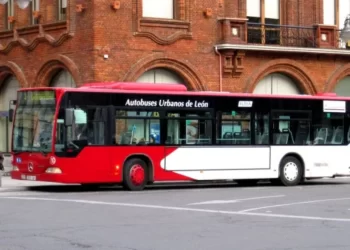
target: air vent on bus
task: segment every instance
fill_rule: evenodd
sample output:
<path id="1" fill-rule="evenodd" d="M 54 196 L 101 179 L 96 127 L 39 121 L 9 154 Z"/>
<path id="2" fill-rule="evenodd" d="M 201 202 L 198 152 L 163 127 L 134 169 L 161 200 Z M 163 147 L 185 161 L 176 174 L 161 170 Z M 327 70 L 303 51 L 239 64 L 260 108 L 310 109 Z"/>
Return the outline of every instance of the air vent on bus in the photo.
<path id="1" fill-rule="evenodd" d="M 172 91 L 176 92 L 180 91 L 183 92 L 188 90 L 184 84 L 175 84 L 147 83 L 125 82 L 113 82 L 111 83 L 88 83 L 84 84 L 79 88 L 88 88 L 109 89 L 130 90 L 149 91 L 153 91 L 151 92 L 160 91 L 168 91 L 172 92 Z"/>

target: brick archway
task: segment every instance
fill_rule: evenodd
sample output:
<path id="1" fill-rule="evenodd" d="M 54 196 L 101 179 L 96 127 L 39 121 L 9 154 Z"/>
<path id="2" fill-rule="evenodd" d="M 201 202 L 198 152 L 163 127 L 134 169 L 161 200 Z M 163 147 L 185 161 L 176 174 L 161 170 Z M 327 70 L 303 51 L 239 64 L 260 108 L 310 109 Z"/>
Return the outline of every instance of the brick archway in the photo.
<path id="1" fill-rule="evenodd" d="M 181 60 L 168 58 L 163 55 L 152 55 L 144 58 L 134 65 L 124 77 L 123 81 L 128 82 L 135 81 L 144 73 L 149 70 L 157 68 L 165 68 L 173 71 L 183 78 L 185 81 L 185 83 L 190 89 L 195 90 L 203 91 L 207 89 L 205 82 L 202 77 L 194 71 L 194 66 L 190 66 L 186 61 L 186 63 Z"/>
<path id="2" fill-rule="evenodd" d="M 346 76 L 350 76 L 350 63 L 344 65 L 339 67 L 335 70 L 333 72 L 327 81 L 324 88 L 324 92 L 333 92 L 339 81 L 346 77 Z"/>
<path id="3" fill-rule="evenodd" d="M 265 64 L 257 70 L 255 74 L 248 78 L 247 83 L 245 88 L 245 92 L 252 93 L 259 82 L 266 76 L 273 73 L 281 73 L 286 75 L 290 77 L 296 81 L 297 87 L 301 90 L 306 94 L 313 94 L 317 93 L 314 82 L 309 76 L 311 75 L 304 66 L 292 60 L 286 59 L 276 59 L 278 60 L 273 60 Z"/>
<path id="4" fill-rule="evenodd" d="M 42 65 L 36 77 L 36 86 L 49 86 L 51 80 L 54 75 L 60 70 L 64 69 L 69 71 L 69 72 L 72 76 L 77 86 L 81 83 L 81 78 L 79 70 L 75 63 L 68 57 L 63 55 L 59 55 L 51 57 L 47 62 L 46 62 Z"/>
<path id="5" fill-rule="evenodd" d="M 21 68 L 15 63 L 10 61 L 11 62 L 0 63 L 0 86 L 6 80 L 8 76 L 12 75 L 15 76 L 19 83 L 19 84 L 22 88 L 24 87 L 28 87 L 28 83 L 26 78 Z"/>

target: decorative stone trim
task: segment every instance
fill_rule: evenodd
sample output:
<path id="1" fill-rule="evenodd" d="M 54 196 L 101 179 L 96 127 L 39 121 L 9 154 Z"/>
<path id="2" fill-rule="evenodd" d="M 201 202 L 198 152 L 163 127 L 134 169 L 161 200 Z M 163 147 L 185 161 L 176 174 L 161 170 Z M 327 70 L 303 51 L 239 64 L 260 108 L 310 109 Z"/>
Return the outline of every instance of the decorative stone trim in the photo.
<path id="1" fill-rule="evenodd" d="M 59 46 L 65 41 L 70 38 L 74 36 L 75 30 L 75 5 L 73 0 L 73 3 L 69 4 L 70 8 L 67 8 L 67 17 L 73 21 L 61 21 L 53 23 L 41 24 L 19 28 L 14 27 L 13 30 L 0 31 L 0 53 L 6 54 L 10 52 L 12 48 L 18 45 L 30 51 L 35 49 L 38 44 L 42 42 L 46 42 L 54 47 Z M 34 37 L 33 39 L 33 34 L 38 34 Z M 59 35 L 56 34 L 60 31 Z"/>
<path id="2" fill-rule="evenodd" d="M 69 71 L 73 78 L 77 86 L 78 84 L 82 82 L 81 77 L 81 75 L 78 67 L 72 59 L 64 55 L 53 55 L 53 56 L 43 64 L 40 68 L 36 77 L 35 82 L 36 86 L 49 86 L 50 81 L 55 73 L 57 73 L 57 71 L 61 69 L 65 69 Z"/>
<path id="3" fill-rule="evenodd" d="M 14 75 L 18 81 L 20 86 L 23 87 L 28 87 L 28 84 L 25 76 L 24 73 L 20 67 L 15 63 L 10 61 L 8 62 L 0 63 L 0 87 L 1 85 L 1 84 L 6 77 L 10 75 Z"/>
<path id="4" fill-rule="evenodd" d="M 245 51 L 241 50 L 233 51 L 234 50 L 230 51 L 225 51 L 223 54 L 222 58 L 223 62 L 222 64 L 223 69 L 222 71 L 223 77 L 238 77 L 243 73 L 244 67 L 243 61 L 245 56 Z"/>

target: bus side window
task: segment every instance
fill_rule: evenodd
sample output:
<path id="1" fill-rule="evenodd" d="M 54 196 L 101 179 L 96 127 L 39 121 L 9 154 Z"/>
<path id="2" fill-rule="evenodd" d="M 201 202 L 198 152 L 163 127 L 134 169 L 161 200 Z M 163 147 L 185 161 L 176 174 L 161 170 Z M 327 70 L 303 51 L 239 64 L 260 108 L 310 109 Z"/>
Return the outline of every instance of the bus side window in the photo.
<path id="1" fill-rule="evenodd" d="M 269 143 L 269 115 L 266 113 L 259 113 L 255 114 L 255 144 L 260 145 L 268 145 Z"/>
<path id="2" fill-rule="evenodd" d="M 115 144 L 128 145 L 151 145 L 160 144 L 160 125 L 159 114 L 158 112 L 148 111 L 122 110 L 116 110 L 116 127 Z"/>
<path id="3" fill-rule="evenodd" d="M 209 112 L 201 111 L 194 111 L 188 112 L 185 111 L 181 112 L 168 113 L 166 116 L 167 120 L 167 131 L 165 144 L 176 145 L 186 145 L 197 144 L 206 145 L 212 143 L 212 121 Z"/>
<path id="4" fill-rule="evenodd" d="M 273 145 L 307 145 L 309 140 L 310 135 L 311 115 L 311 111 L 305 110 L 301 111 L 291 110 L 275 110 L 272 112 L 273 116 L 273 126 L 272 130 L 273 132 Z"/>
<path id="5" fill-rule="evenodd" d="M 93 145 L 105 145 L 105 132 L 106 116 L 104 108 L 96 107 L 84 109 L 81 111 L 84 112 L 86 117 L 86 121 L 82 121 L 76 124 L 77 126 L 74 131 L 76 140 L 87 140 L 88 144 Z"/>
<path id="6" fill-rule="evenodd" d="M 314 138 L 313 144 L 317 145 L 321 144 L 325 145 L 334 144 L 344 144 L 344 113 L 322 113 L 322 117 L 314 117 L 314 122 L 313 126 Z"/>
<path id="7" fill-rule="evenodd" d="M 218 132 L 217 137 L 217 144 L 228 144 L 251 145 L 251 112 L 249 111 L 237 110 L 239 111 L 235 111 L 225 112 L 218 112 L 218 126 L 222 126 L 217 129 Z"/>

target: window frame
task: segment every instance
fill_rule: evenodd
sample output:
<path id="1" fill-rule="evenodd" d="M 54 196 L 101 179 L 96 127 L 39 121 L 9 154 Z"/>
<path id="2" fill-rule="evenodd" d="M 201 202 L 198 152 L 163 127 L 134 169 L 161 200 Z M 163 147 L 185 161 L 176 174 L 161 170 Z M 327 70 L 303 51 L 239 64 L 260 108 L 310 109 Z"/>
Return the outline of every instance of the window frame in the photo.
<path id="1" fill-rule="evenodd" d="M 34 13 L 38 11 L 40 11 L 40 0 L 32 0 L 31 3 L 31 25 L 35 25 L 39 24 L 39 19 L 34 17 Z"/>
<path id="2" fill-rule="evenodd" d="M 164 117 L 160 118 L 164 121 L 166 128 L 168 128 L 168 121 L 179 121 L 180 125 L 180 133 L 187 129 L 186 121 L 193 120 L 197 120 L 200 127 L 201 121 L 208 122 L 209 120 L 211 126 L 210 130 L 210 134 L 209 143 L 205 143 L 205 140 L 201 140 L 199 133 L 196 143 L 190 143 L 187 141 L 186 132 L 185 133 L 185 138 L 178 138 L 183 141 L 184 139 L 185 143 L 167 143 L 166 138 L 168 138 L 168 130 L 164 129 L 163 131 L 164 136 L 163 137 L 165 140 L 161 142 L 167 146 L 191 146 L 195 145 L 210 146 L 215 145 L 216 140 L 215 136 L 215 128 L 216 124 L 215 117 L 215 112 L 217 112 L 214 108 L 194 109 L 184 108 L 178 109 L 180 108 L 169 108 L 163 111 Z M 168 114 L 177 114 L 186 113 L 185 116 L 168 116 Z M 208 113 L 210 116 L 203 116 L 198 113 Z M 200 128 L 198 131 L 200 132 Z M 182 126 L 185 125 L 185 127 Z M 197 112 L 197 117 L 196 115 Z"/>
<path id="3" fill-rule="evenodd" d="M 216 110 L 216 117 L 217 121 L 216 132 L 215 137 L 216 135 L 216 145 L 221 145 L 242 146 L 253 145 L 252 128 L 253 118 L 255 111 L 251 108 L 242 108 L 236 107 L 235 109 L 233 106 L 230 112 L 228 109 L 220 109 Z M 222 130 L 224 125 L 232 125 L 232 131 L 231 133 L 232 137 L 227 140 L 223 137 Z M 242 125 L 244 122 L 249 124 L 249 130 L 245 132 L 244 129 L 240 132 L 233 132 L 235 123 L 239 123 L 242 130 L 243 126 Z M 234 136 L 238 133 L 242 135 L 244 132 L 248 133 L 247 137 L 238 138 Z M 245 117 L 239 117 L 244 114 L 249 116 L 249 118 Z M 232 112 L 236 113 L 233 117 Z M 231 115 L 228 114 L 231 112 Z M 231 116 L 230 118 L 227 116 Z"/>
<path id="4" fill-rule="evenodd" d="M 149 19 L 159 19 L 172 20 L 176 20 L 178 19 L 178 15 L 179 11 L 178 10 L 179 6 L 178 2 L 180 1 L 176 0 L 171 0 L 172 2 L 172 17 L 170 18 L 165 17 L 149 16 L 144 16 L 144 7 L 145 3 L 143 2 L 146 0 L 141 0 L 142 6 L 142 15 L 141 13 L 142 18 Z M 163 0 L 158 0 L 161 1 Z"/>
<path id="5" fill-rule="evenodd" d="M 5 30 L 13 30 L 14 26 L 8 19 L 9 17 L 13 17 L 14 15 L 14 0 L 8 0 L 8 1 L 5 6 L 5 18 L 4 22 L 5 24 L 4 26 Z"/>
<path id="6" fill-rule="evenodd" d="M 258 34 L 256 38 L 260 37 L 260 42 L 249 42 L 248 40 L 248 43 L 269 44 L 275 44 L 280 45 L 282 40 L 281 36 L 280 27 L 283 19 L 282 10 L 282 5 L 281 1 L 278 1 L 278 9 L 279 13 L 278 14 L 279 18 L 273 20 L 277 20 L 277 24 L 266 24 L 269 25 L 275 25 L 276 27 L 267 28 L 266 26 L 265 0 L 258 0 L 260 3 L 260 13 L 259 11 L 260 17 L 259 16 L 260 22 L 251 21 L 248 19 L 252 18 L 258 18 L 256 17 L 252 17 L 248 16 L 248 9 L 249 7 L 247 3 L 246 12 L 246 17 L 248 20 L 248 23 L 257 23 L 256 27 L 249 29 L 253 30 L 253 32 Z M 275 32 L 277 33 L 279 38 L 277 42 L 271 43 L 267 42 L 267 32 Z M 255 37 L 254 35 L 253 38 Z"/>
<path id="7" fill-rule="evenodd" d="M 297 136 L 298 131 L 296 131 L 294 135 L 290 128 L 292 122 L 307 122 L 309 131 L 308 135 L 310 139 L 312 128 L 313 122 L 312 110 L 306 109 L 308 110 L 278 109 L 271 109 L 270 114 L 272 125 L 270 132 L 272 136 L 272 140 L 270 145 L 277 146 L 275 145 L 282 146 L 296 146 L 309 145 L 306 137 L 305 144 L 299 144 L 295 143 Z M 288 133 L 287 142 L 285 143 L 276 143 L 274 135 L 283 135 Z M 285 132 L 283 128 L 281 132 L 278 127 L 279 132 L 276 133 L 274 125 L 277 124 L 280 126 L 280 122 L 287 122 L 289 127 Z M 285 118 L 282 116 L 289 116 L 289 118 Z M 290 141 L 294 142 L 291 144 L 288 142 Z"/>
<path id="8" fill-rule="evenodd" d="M 326 8 L 325 7 L 325 2 L 326 0 L 321 1 L 323 2 L 323 19 L 322 23 L 326 25 L 337 25 L 335 26 L 339 27 L 339 0 L 332 0 L 334 5 L 333 8 L 334 8 L 333 19 L 334 17 L 333 24 L 325 24 L 325 21 L 326 13 L 328 9 Z"/>
<path id="9" fill-rule="evenodd" d="M 68 0 L 62 0 L 58 0 L 57 3 L 57 20 L 59 21 L 63 21 L 67 20 L 67 14 L 68 4 Z M 64 1 L 65 1 L 65 3 L 66 7 L 64 9 L 62 6 Z M 65 9 L 65 13 L 63 15 L 62 10 Z"/>
<path id="10" fill-rule="evenodd" d="M 145 145 L 149 146 L 153 146 L 157 145 L 158 146 L 163 144 L 162 124 L 163 111 L 158 108 L 147 107 L 147 108 L 130 107 L 120 106 L 113 106 L 114 120 L 113 124 L 111 126 L 110 132 L 112 133 L 112 137 L 116 137 L 112 140 L 112 145 L 115 146 L 131 146 L 140 145 L 145 146 Z M 120 140 L 120 142 L 116 142 L 117 138 L 119 135 L 121 140 L 122 136 L 118 134 L 123 132 L 122 131 L 118 131 L 118 127 L 117 124 L 118 120 L 120 120 L 124 122 L 128 120 L 142 120 L 144 124 L 143 125 L 148 122 L 149 122 L 149 126 L 152 120 L 157 120 L 160 127 L 159 130 L 160 142 L 158 143 L 155 142 L 152 144 L 147 143 L 143 144 L 139 144 L 137 141 L 135 144 L 131 143 L 130 144 L 124 143 Z M 117 113 L 121 111 L 126 112 L 146 112 L 158 113 L 158 116 L 144 116 L 138 115 L 134 116 L 130 116 L 126 113 L 124 115 L 120 115 Z M 145 142 L 148 142 L 147 138 L 142 137 L 145 139 Z M 148 133 L 144 133 L 145 136 Z M 150 132 L 148 136 L 150 137 Z"/>
<path id="11" fill-rule="evenodd" d="M 142 4 L 142 0 L 133 0 L 133 35 L 137 37 L 146 37 L 156 43 L 160 45 L 169 45 L 181 39 L 193 39 L 192 25 L 193 25 L 191 21 L 194 14 L 190 11 L 194 8 L 194 1 L 190 0 L 175 0 L 175 14 L 174 19 L 156 18 L 143 17 Z"/>

